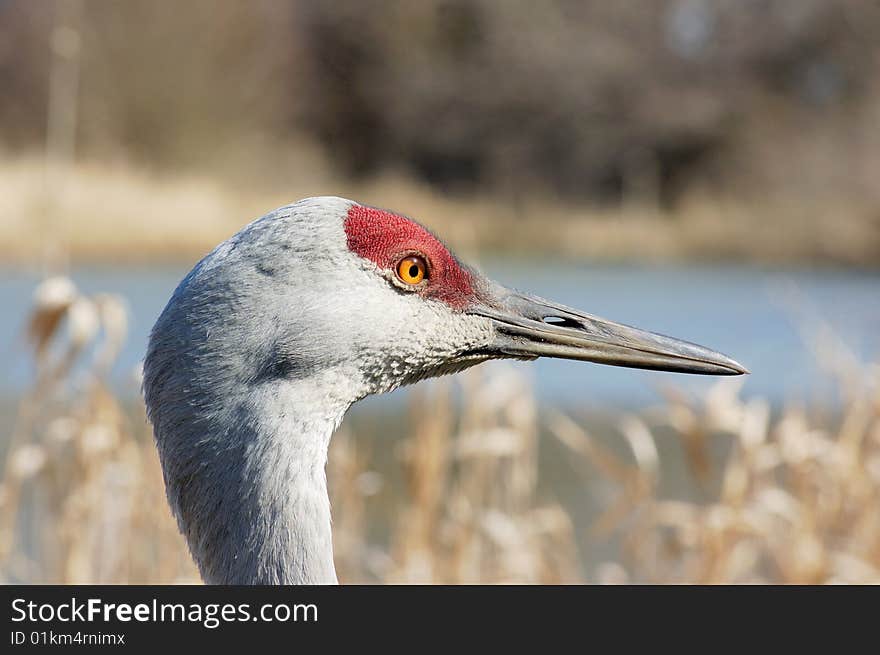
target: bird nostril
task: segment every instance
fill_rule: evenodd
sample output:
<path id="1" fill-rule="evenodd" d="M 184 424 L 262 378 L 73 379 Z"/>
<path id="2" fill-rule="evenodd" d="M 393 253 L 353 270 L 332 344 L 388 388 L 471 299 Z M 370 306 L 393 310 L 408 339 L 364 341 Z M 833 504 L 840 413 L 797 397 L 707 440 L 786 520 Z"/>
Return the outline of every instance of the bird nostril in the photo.
<path id="1" fill-rule="evenodd" d="M 542 317 L 543 322 L 549 325 L 560 327 L 575 328 L 580 328 L 582 327 L 581 323 L 573 319 L 552 315 Z"/>

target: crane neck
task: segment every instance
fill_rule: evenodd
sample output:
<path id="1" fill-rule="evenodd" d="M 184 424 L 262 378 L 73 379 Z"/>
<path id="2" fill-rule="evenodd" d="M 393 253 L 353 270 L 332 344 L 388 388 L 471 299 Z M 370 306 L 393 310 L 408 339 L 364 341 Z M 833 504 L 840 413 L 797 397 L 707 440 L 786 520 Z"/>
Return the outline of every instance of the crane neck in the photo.
<path id="1" fill-rule="evenodd" d="M 336 584 L 331 531 L 331 513 L 325 471 L 329 441 L 347 409 L 360 396 L 347 379 L 331 371 L 299 380 L 279 379 L 257 385 L 230 403 L 228 412 L 216 418 L 215 425 L 226 429 L 212 430 L 210 436 L 189 442 L 197 448 L 191 461 L 198 462 L 198 473 L 178 481 L 170 480 L 166 469 L 169 497 L 206 583 L 220 584 Z M 180 458 L 166 457 L 167 463 Z"/>

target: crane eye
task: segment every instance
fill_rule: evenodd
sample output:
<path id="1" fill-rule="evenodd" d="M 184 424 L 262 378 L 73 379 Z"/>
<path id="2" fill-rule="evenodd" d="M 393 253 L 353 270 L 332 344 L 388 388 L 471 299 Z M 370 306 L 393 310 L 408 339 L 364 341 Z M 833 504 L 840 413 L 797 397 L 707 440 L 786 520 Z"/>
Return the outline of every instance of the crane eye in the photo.
<path id="1" fill-rule="evenodd" d="M 406 284 L 411 285 L 416 285 L 420 283 L 428 277 L 427 266 L 425 259 L 417 255 L 412 255 L 404 258 L 397 264 L 396 271 L 400 280 Z"/>

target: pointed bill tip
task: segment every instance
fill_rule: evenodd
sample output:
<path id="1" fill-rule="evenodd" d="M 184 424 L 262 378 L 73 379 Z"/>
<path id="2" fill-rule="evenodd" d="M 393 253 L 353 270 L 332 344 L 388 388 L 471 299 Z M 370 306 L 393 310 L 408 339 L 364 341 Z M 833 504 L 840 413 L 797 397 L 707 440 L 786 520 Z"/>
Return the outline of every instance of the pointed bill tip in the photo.
<path id="1" fill-rule="evenodd" d="M 728 367 L 732 370 L 731 375 L 750 375 L 751 371 L 746 367 L 731 359 L 729 359 Z"/>

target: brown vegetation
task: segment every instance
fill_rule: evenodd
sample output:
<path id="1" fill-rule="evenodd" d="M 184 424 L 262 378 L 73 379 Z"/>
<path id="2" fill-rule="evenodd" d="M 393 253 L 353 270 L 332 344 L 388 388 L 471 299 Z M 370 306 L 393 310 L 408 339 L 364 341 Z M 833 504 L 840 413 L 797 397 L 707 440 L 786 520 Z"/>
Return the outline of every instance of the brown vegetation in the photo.
<path id="1" fill-rule="evenodd" d="M 12 0 L 0 4 L 0 81 L 10 101 L 0 105 L 0 257 L 22 259 L 40 258 L 46 237 L 66 239 L 76 259 L 194 257 L 263 211 L 304 196 L 335 193 L 417 214 L 456 243 L 605 259 L 707 259 L 876 265 L 880 258 L 880 131 L 880 11 L 874 3 L 824 0 L 757 3 L 666 0 L 659 2 L 496 2 L 477 0 L 340 3 L 299 0 L 289 3 L 228 0 L 188 2 L 172 11 L 150 0 L 60 0 L 40 3 Z M 47 148 L 47 171 L 32 155 Z"/>
<path id="2" fill-rule="evenodd" d="M 864 214 L 818 203 L 806 207 L 782 201 L 720 203 L 708 198 L 694 199 L 674 213 L 637 207 L 620 210 L 562 203 L 558 198 L 535 196 L 515 206 L 493 196 L 446 196 L 409 178 L 389 175 L 355 183 L 328 176 L 318 157 L 308 157 L 287 167 L 293 173 L 288 183 L 275 187 L 243 177 L 233 182 L 223 178 L 191 174 L 157 174 L 123 165 L 81 164 L 69 170 L 48 192 L 43 162 L 37 157 L 0 162 L 0 178 L 5 186 L 0 198 L 0 260 L 16 263 L 49 261 L 74 262 L 194 262 L 255 217 L 305 196 L 328 193 L 408 213 L 435 230 L 467 258 L 491 252 L 616 262 L 703 261 L 772 264 L 824 264 L 874 266 L 880 259 L 880 223 L 867 220 Z"/>
<path id="3" fill-rule="evenodd" d="M 527 384 L 512 372 L 486 378 L 480 369 L 461 377 L 463 406 L 452 403 L 449 383 L 414 397 L 407 438 L 394 450 L 404 488 L 392 489 L 375 469 L 389 448 L 371 452 L 346 427 L 333 438 L 328 469 L 334 510 L 334 537 L 339 577 L 345 582 L 703 582 L 780 582 L 785 583 L 880 582 L 880 398 L 877 394 L 877 370 L 835 356 L 831 362 L 846 404 L 838 420 L 791 405 L 775 415 L 763 399 L 740 400 L 737 385 L 718 384 L 703 400 L 687 400 L 671 391 L 666 405 L 649 414 L 621 416 L 618 430 L 631 451 L 625 457 L 601 444 L 587 429 L 559 411 L 539 412 Z M 126 317 L 117 298 L 105 296 L 84 297 L 63 277 L 41 284 L 29 322 L 37 360 L 38 380 L 23 402 L 6 454 L 0 493 L 0 576 L 4 581 L 125 583 L 194 582 L 199 580 L 165 502 L 157 457 L 141 407 L 124 408 L 101 380 L 123 336 Z M 538 497 L 540 433 L 553 434 L 570 452 L 585 479 L 600 480 L 609 493 L 606 510 L 591 528 L 591 543 L 619 534 L 623 544 L 616 558 L 585 572 L 578 554 L 576 527 L 578 508 Z M 658 490 L 664 470 L 658 455 L 658 438 L 680 441 L 693 477 L 719 480 L 707 501 L 664 498 Z M 381 497 L 387 532 L 378 536 L 368 517 Z M 73 363 L 91 351 L 95 355 L 78 385 L 71 379 Z M 727 448 L 718 471 L 708 453 L 721 440 Z"/>

